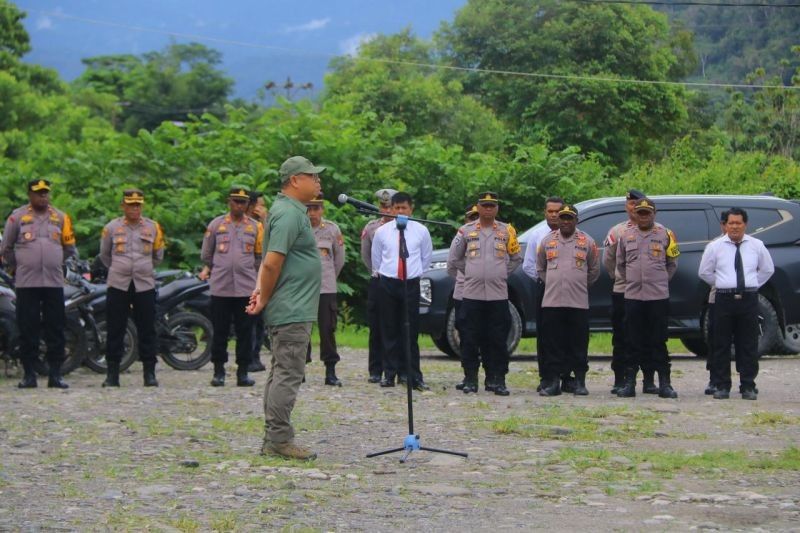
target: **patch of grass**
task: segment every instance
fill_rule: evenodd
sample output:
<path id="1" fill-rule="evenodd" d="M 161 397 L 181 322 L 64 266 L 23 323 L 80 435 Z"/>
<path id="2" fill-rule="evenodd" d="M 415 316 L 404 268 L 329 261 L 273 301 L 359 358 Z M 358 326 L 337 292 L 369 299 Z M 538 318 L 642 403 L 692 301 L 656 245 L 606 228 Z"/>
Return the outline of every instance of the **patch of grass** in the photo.
<path id="1" fill-rule="evenodd" d="M 197 532 L 201 530 L 201 525 L 198 521 L 184 513 L 177 518 L 169 521 L 170 525 L 183 532 L 190 533 Z"/>
<path id="2" fill-rule="evenodd" d="M 237 522 L 236 513 L 232 512 L 215 512 L 210 522 L 210 526 L 212 531 L 223 533 L 231 532 L 236 530 L 238 525 Z"/>
<path id="3" fill-rule="evenodd" d="M 121 505 L 116 507 L 113 511 L 104 516 L 105 525 L 111 530 L 120 531 L 148 531 L 153 530 L 154 523 L 151 518 L 138 514 L 127 508 Z"/>
<path id="4" fill-rule="evenodd" d="M 745 426 L 758 427 L 774 427 L 780 425 L 796 425 L 800 423 L 800 417 L 790 415 L 786 415 L 782 413 L 763 411 L 751 413 L 745 421 Z"/>
<path id="5" fill-rule="evenodd" d="M 507 385 L 516 389 L 535 390 L 539 382 L 540 378 L 538 371 L 535 369 L 527 369 L 522 372 L 510 372 L 506 377 Z"/>
<path id="6" fill-rule="evenodd" d="M 223 432 L 241 435 L 262 435 L 264 430 L 264 419 L 259 417 L 235 418 L 214 417 L 209 420 L 213 432 Z"/>
<path id="7" fill-rule="evenodd" d="M 500 434 L 512 434 L 528 437 L 548 438 L 561 440 L 598 442 L 605 441 L 625 441 L 630 439 L 652 436 L 655 428 L 660 422 L 660 416 L 653 411 L 641 409 L 632 409 L 625 406 L 603 406 L 588 408 L 553 405 L 534 408 L 531 416 L 512 416 L 493 422 L 491 426 L 492 430 Z M 613 416 L 618 419 L 610 423 L 602 423 L 601 420 Z"/>

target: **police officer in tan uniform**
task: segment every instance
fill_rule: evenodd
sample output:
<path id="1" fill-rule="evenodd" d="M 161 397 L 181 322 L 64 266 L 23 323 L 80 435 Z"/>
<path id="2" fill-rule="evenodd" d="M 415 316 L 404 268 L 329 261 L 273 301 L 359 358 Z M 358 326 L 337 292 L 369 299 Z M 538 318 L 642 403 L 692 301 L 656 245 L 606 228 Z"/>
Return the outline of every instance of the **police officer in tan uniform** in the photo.
<path id="1" fill-rule="evenodd" d="M 506 396 L 510 394 L 505 384 L 509 355 L 506 343 L 511 322 L 508 307 L 507 277 L 523 260 L 514 227 L 496 220 L 499 201 L 497 193 L 485 192 L 480 194 L 477 202 L 479 219 L 461 227 L 451 244 L 448 259 L 448 274 L 454 277 L 461 271 L 464 275 L 463 301 L 461 305 L 464 318 L 462 344 L 462 365 L 465 375 L 463 393 L 476 393 L 478 388 L 479 353 L 486 370 L 485 390 L 493 392 L 497 395 Z"/>
<path id="2" fill-rule="evenodd" d="M 234 187 L 229 191 L 228 202 L 229 212 L 212 220 L 205 233 L 201 251 L 201 259 L 205 266 L 199 275 L 200 279 L 208 279 L 211 295 L 211 315 L 213 327 L 212 348 L 212 361 L 215 368 L 211 386 L 225 386 L 225 364 L 228 359 L 227 347 L 231 324 L 235 327 L 236 339 L 237 386 L 254 386 L 254 381 L 247 375 L 252 353 L 253 318 L 244 311 L 249 302 L 249 298 L 256 285 L 257 272 L 262 258 L 263 225 L 246 214 L 250 193 L 242 187 Z"/>
<path id="3" fill-rule="evenodd" d="M 380 311 L 379 302 L 380 290 L 379 276 L 373 268 L 371 255 L 372 249 L 372 242 L 376 231 L 384 224 L 393 219 L 383 216 L 367 223 L 361 232 L 361 257 L 370 275 L 367 299 L 367 320 L 369 329 L 368 382 L 373 383 L 380 383 L 383 372 L 383 348 L 380 332 Z M 391 214 L 391 198 L 398 191 L 386 188 L 375 192 L 381 214 Z"/>
<path id="4" fill-rule="evenodd" d="M 613 348 L 611 365 L 615 378 L 611 393 L 615 395 L 624 383 L 624 370 L 623 361 L 625 352 L 624 313 L 625 308 L 624 297 L 624 286 L 621 278 L 616 275 L 616 255 L 617 245 L 624 231 L 636 225 L 634 207 L 636 203 L 646 197 L 640 190 L 630 189 L 626 195 L 626 210 L 628 219 L 612 227 L 609 231 L 604 242 L 603 264 L 613 283 L 612 292 L 612 342 Z M 654 372 L 650 369 L 643 371 L 643 393 L 658 394 L 658 389 L 654 382 Z"/>
<path id="5" fill-rule="evenodd" d="M 324 200 L 321 192 L 317 197 L 306 204 L 309 218 L 320 255 L 322 266 L 322 277 L 318 313 L 318 323 L 320 343 L 320 358 L 325 365 L 326 371 L 324 384 L 332 386 L 343 386 L 336 374 L 335 367 L 340 360 L 336 345 L 335 332 L 337 325 L 337 279 L 345 263 L 345 253 L 343 237 L 339 227 L 334 223 L 323 218 L 324 212 Z M 308 351 L 308 359 L 310 359 L 311 346 L 309 342 Z"/>
<path id="6" fill-rule="evenodd" d="M 20 357 L 24 370 L 24 378 L 18 383 L 19 388 L 37 388 L 35 361 L 38 357 L 40 332 L 44 338 L 47 348 L 46 357 L 49 368 L 48 387 L 65 389 L 69 387 L 62 379 L 60 369 L 65 353 L 64 325 L 65 317 L 62 267 L 66 258 L 77 255 L 72 224 L 68 215 L 50 205 L 49 196 L 51 185 L 48 180 L 38 179 L 29 182 L 27 187 L 29 203 L 13 211 L 6 223 L 0 248 L 0 257 L 6 269 L 15 276 L 17 322 L 20 333 Z"/>
<path id="7" fill-rule="evenodd" d="M 672 231 L 655 222 L 656 210 L 655 204 L 650 199 L 641 199 L 634 207 L 636 226 L 628 228 L 624 231 L 618 243 L 616 257 L 616 276 L 621 277 L 625 292 L 625 330 L 626 334 L 625 383 L 617 392 L 618 397 L 635 397 L 636 374 L 639 368 L 656 371 L 659 376 L 659 396 L 663 398 L 676 398 L 677 394 L 671 385 L 670 374 L 670 360 L 666 345 L 668 334 L 669 290 L 668 284 L 677 269 L 677 258 L 679 254 L 677 239 Z"/>
<path id="8" fill-rule="evenodd" d="M 543 384 L 539 394 L 543 396 L 561 395 L 560 376 L 574 372 L 576 379 L 574 395 L 588 395 L 585 378 L 588 368 L 589 323 L 588 318 L 589 301 L 588 294 L 589 287 L 599 278 L 599 251 L 592 237 L 577 228 L 578 209 L 566 203 L 559 212 L 559 229 L 543 237 L 538 243 L 536 264 L 539 277 L 545 285 L 542 307 L 543 341 L 546 345 L 545 358 L 542 362 L 543 372 Z"/>
<path id="9" fill-rule="evenodd" d="M 453 301 L 455 317 L 455 328 L 459 335 L 459 342 L 460 350 L 463 350 L 463 335 L 462 331 L 464 322 L 464 318 L 461 305 L 463 297 L 464 275 L 462 271 L 457 271 L 456 276 L 453 294 Z M 476 221 L 479 217 L 477 204 L 471 204 L 466 207 L 465 214 L 464 224 Z M 463 390 L 464 386 L 464 379 L 454 387 L 458 390 Z M 484 370 L 486 373 L 486 368 L 484 363 Z"/>
<path id="10" fill-rule="evenodd" d="M 145 387 L 158 386 L 155 374 L 157 343 L 155 328 L 155 267 L 163 260 L 165 248 L 163 231 L 157 222 L 141 215 L 145 197 L 140 189 L 126 189 L 123 193 L 121 205 L 124 215 L 108 223 L 103 229 L 100 246 L 100 259 L 108 269 L 108 287 L 106 308 L 107 316 L 107 375 L 103 387 L 119 387 L 119 367 L 123 349 L 123 338 L 131 306 L 138 337 L 139 357 L 143 365 L 143 381 Z"/>

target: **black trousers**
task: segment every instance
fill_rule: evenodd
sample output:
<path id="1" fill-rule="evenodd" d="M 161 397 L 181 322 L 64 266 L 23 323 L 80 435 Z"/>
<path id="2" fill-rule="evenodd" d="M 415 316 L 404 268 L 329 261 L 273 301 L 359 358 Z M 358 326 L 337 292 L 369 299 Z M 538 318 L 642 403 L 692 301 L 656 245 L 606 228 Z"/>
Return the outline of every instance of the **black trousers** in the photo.
<path id="1" fill-rule="evenodd" d="M 543 321 L 545 350 L 546 356 L 543 362 L 543 378 L 552 379 L 574 372 L 576 376 L 585 375 L 588 370 L 588 355 L 589 333 L 588 310 L 584 309 L 561 307 L 544 307 L 543 312 Z"/>
<path id="2" fill-rule="evenodd" d="M 133 318 L 137 329 L 139 358 L 142 362 L 155 364 L 156 360 L 157 340 L 155 329 L 155 312 L 156 302 L 154 289 L 141 292 L 136 292 L 132 281 L 127 291 L 108 287 L 106 299 L 107 329 L 107 360 L 120 362 L 124 348 L 124 337 L 131 308 L 133 308 Z"/>
<path id="3" fill-rule="evenodd" d="M 221 297 L 211 295 L 211 319 L 213 327 L 212 344 L 211 351 L 212 355 L 211 360 L 216 364 L 228 362 L 227 346 L 231 326 L 233 322 L 236 338 L 236 363 L 239 368 L 246 369 L 250 363 L 252 351 L 253 322 L 252 316 L 246 313 L 245 309 L 249 301 L 249 297 Z"/>
<path id="4" fill-rule="evenodd" d="M 637 371 L 640 367 L 643 371 L 662 372 L 670 372 L 670 359 L 667 351 L 669 299 L 646 301 L 625 299 L 625 313 L 626 355 L 624 359 L 624 368 L 630 371 Z"/>
<path id="5" fill-rule="evenodd" d="M 255 361 L 260 359 L 260 352 L 263 345 L 266 333 L 265 327 L 262 315 L 251 316 L 252 324 L 252 340 L 251 344 L 252 348 L 251 355 L 251 361 Z"/>
<path id="6" fill-rule="evenodd" d="M 507 348 L 507 339 L 511 323 L 508 300 L 484 301 L 464 298 L 461 304 L 461 310 L 463 317 L 463 333 L 461 339 L 461 363 L 465 373 L 477 372 L 482 358 L 486 376 L 505 376 L 508 371 L 509 356 Z"/>
<path id="7" fill-rule="evenodd" d="M 380 328 L 383 347 L 383 371 L 386 379 L 393 379 L 397 374 L 406 375 L 406 364 L 404 346 L 405 340 L 403 328 L 405 320 L 404 311 L 406 303 L 408 308 L 409 332 L 408 340 L 411 356 L 412 370 L 415 380 L 422 380 L 418 340 L 419 328 L 419 301 L 420 295 L 419 278 L 410 279 L 406 281 L 380 276 Z"/>
<path id="8" fill-rule="evenodd" d="M 334 365 L 340 361 L 340 357 L 338 353 L 336 344 L 335 333 L 337 326 L 337 314 L 338 310 L 336 293 L 320 294 L 318 310 L 318 327 L 320 342 L 320 360 L 327 365 L 330 364 Z M 311 343 L 309 343 L 307 353 L 307 361 L 311 360 Z"/>
<path id="9" fill-rule="evenodd" d="M 543 360 L 546 359 L 546 344 L 543 340 L 544 331 L 542 317 L 542 305 L 545 288 L 545 284 L 538 278 L 536 282 L 537 287 L 536 306 L 536 325 L 537 335 L 536 339 L 537 361 L 537 369 L 541 380 L 543 376 Z"/>
<path id="10" fill-rule="evenodd" d="M 368 371 L 370 376 L 377 376 L 383 374 L 383 344 L 381 336 L 381 329 L 380 294 L 382 290 L 379 277 L 371 277 L 368 285 L 367 304 L 367 322 L 369 330 L 369 342 Z"/>
<path id="11" fill-rule="evenodd" d="M 611 367 L 614 372 L 623 372 L 625 356 L 627 349 L 625 344 L 626 338 L 624 326 L 625 324 L 625 304 L 624 293 L 620 293 L 612 292 L 612 305 L 611 312 L 612 334 L 612 356 Z"/>
<path id="12" fill-rule="evenodd" d="M 718 388 L 730 390 L 732 384 L 730 363 L 731 353 L 731 337 L 735 346 L 736 363 L 740 376 L 740 390 L 753 389 L 759 368 L 758 359 L 758 292 L 749 292 L 741 295 L 741 299 L 737 299 L 734 294 L 716 294 L 715 301 L 713 339 L 712 380 L 716 380 Z"/>
<path id="13" fill-rule="evenodd" d="M 37 287 L 35 288 L 16 288 L 16 317 L 20 336 L 21 360 L 27 372 L 32 370 L 34 361 L 38 358 L 40 346 L 40 334 L 46 344 L 46 359 L 50 368 L 59 368 L 65 356 L 65 338 L 64 334 L 65 320 L 65 314 L 63 288 L 59 287 Z"/>

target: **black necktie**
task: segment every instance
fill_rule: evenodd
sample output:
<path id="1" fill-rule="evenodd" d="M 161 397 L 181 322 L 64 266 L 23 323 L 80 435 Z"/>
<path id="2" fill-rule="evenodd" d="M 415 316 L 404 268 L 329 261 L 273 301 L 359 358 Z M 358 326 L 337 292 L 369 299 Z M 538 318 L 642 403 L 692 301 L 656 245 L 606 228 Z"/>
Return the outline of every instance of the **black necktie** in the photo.
<path id="1" fill-rule="evenodd" d="M 736 247 L 735 257 L 736 285 L 736 291 L 739 293 L 744 292 L 745 288 L 745 279 L 744 272 L 743 263 L 740 251 L 741 242 L 737 242 L 739 243 L 734 243 Z"/>

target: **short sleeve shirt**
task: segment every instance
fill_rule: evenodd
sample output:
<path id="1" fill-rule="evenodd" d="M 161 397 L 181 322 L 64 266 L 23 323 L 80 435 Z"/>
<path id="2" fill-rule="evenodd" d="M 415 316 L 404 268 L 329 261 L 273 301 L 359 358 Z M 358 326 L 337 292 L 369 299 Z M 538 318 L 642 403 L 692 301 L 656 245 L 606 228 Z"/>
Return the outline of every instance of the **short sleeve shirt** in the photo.
<path id="1" fill-rule="evenodd" d="M 273 326 L 293 323 L 312 322 L 317 320 L 322 269 L 320 257 L 305 205 L 279 192 L 269 212 L 264 232 L 264 245 L 265 257 L 271 252 L 279 253 L 285 256 L 284 263 L 266 309 L 266 325 Z"/>

